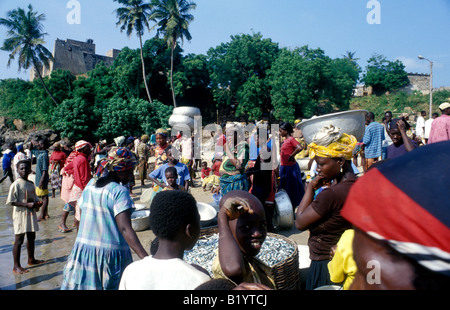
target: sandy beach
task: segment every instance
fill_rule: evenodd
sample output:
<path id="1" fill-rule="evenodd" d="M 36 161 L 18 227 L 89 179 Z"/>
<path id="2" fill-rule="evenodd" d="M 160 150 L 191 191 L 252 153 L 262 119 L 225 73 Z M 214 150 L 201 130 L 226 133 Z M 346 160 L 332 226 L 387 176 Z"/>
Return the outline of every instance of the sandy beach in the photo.
<path id="1" fill-rule="evenodd" d="M 35 255 L 37 259 L 46 260 L 44 264 L 28 268 L 29 272 L 22 275 L 16 275 L 12 273 L 13 263 L 12 251 L 14 239 L 12 220 L 12 207 L 5 205 L 10 184 L 9 180 L 5 180 L 0 186 L 0 274 L 0 290 L 59 290 L 62 282 L 64 267 L 76 238 L 76 229 L 68 233 L 61 233 L 58 228 L 61 218 L 61 213 L 64 203 L 60 198 L 59 190 L 56 191 L 56 198 L 49 198 L 49 219 L 39 223 L 39 230 L 36 235 L 36 246 Z M 300 232 L 294 226 L 290 229 L 280 229 L 275 232 L 289 238 L 299 245 L 306 245 L 309 232 Z M 191 192 L 198 202 L 213 203 L 212 195 L 209 191 L 204 192 L 201 186 L 200 177 L 195 182 L 196 187 L 192 188 Z M 149 252 L 151 242 L 155 237 L 150 229 L 136 233 L 145 249 Z M 133 199 L 135 203 L 139 203 L 142 188 L 138 179 L 133 192 L 138 195 Z M 27 257 L 26 248 L 24 243 L 21 253 L 21 265 L 27 269 Z M 303 251 L 299 255 L 300 264 L 308 259 Z M 68 227 L 72 227 L 74 216 L 70 214 L 67 220 Z M 137 256 L 133 254 L 133 259 L 138 260 Z M 146 187 L 150 186 L 148 180 Z"/>

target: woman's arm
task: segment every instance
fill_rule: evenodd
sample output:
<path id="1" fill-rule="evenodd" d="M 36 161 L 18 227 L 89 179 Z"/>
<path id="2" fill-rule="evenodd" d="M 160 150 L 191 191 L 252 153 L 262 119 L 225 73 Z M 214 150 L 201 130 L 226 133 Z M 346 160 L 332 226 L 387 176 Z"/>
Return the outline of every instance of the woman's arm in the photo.
<path id="1" fill-rule="evenodd" d="M 305 191 L 305 193 L 298 207 L 296 214 L 295 225 L 298 230 L 305 230 L 312 224 L 321 219 L 321 217 L 311 206 L 312 201 L 313 203 L 315 190 L 322 184 L 322 180 L 320 177 L 316 177 L 309 183 Z"/>
<path id="2" fill-rule="evenodd" d="M 128 210 L 122 212 L 115 217 L 116 222 L 118 226 L 119 230 L 130 247 L 141 259 L 145 258 L 148 254 L 143 247 L 131 225 L 131 212 L 129 208 Z"/>

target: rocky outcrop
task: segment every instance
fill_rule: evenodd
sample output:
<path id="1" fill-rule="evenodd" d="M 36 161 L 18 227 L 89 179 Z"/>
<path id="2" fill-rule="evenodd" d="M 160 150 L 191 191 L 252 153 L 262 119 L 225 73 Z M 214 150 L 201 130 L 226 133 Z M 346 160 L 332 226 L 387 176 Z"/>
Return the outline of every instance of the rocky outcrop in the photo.
<path id="1" fill-rule="evenodd" d="M 10 143 L 28 143 L 34 140 L 38 140 L 43 138 L 47 138 L 50 144 L 51 145 L 60 140 L 59 135 L 54 131 L 50 129 L 39 130 L 29 131 L 14 131 L 10 129 L 3 125 L 0 129 L 0 144 L 3 152 L 6 148 L 6 144 Z"/>

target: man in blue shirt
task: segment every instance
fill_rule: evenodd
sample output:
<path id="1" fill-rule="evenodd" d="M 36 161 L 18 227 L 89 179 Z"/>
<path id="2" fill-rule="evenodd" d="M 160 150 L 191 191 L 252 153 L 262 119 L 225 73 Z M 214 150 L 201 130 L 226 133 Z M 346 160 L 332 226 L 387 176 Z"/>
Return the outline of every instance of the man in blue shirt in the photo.
<path id="1" fill-rule="evenodd" d="M 4 173 L 2 178 L 0 179 L 0 183 L 2 183 L 8 176 L 12 184 L 14 182 L 13 173 L 12 162 L 13 164 L 13 159 L 16 153 L 15 152 L 15 147 L 14 143 L 8 143 L 8 147 L 6 151 L 3 152 L 2 167 Z"/>
<path id="2" fill-rule="evenodd" d="M 168 163 L 164 164 L 149 174 L 149 179 L 153 182 L 157 184 L 162 189 L 166 187 L 167 183 L 165 175 L 165 171 L 167 167 L 173 167 L 177 170 L 178 176 L 177 184 L 184 187 L 186 192 L 188 191 L 190 178 L 189 169 L 185 164 L 178 162 L 178 160 L 173 157 L 170 147 L 166 150 L 166 154 L 168 158 Z"/>
<path id="3" fill-rule="evenodd" d="M 367 126 L 364 133 L 363 142 L 365 146 L 365 158 L 364 173 L 373 164 L 379 160 L 379 158 L 382 154 L 382 143 L 385 138 L 384 131 L 384 127 L 382 124 L 375 122 L 375 118 L 374 113 L 368 112 L 366 115 L 365 122 Z"/>

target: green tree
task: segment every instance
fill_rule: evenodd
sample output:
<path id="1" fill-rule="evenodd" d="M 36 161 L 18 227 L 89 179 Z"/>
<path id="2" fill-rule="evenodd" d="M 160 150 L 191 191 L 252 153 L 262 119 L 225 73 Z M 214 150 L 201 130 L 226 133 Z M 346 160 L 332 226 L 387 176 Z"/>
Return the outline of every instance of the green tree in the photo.
<path id="1" fill-rule="evenodd" d="M 4 40 L 3 45 L 1 49 L 10 52 L 8 63 L 8 68 L 17 55 L 19 72 L 22 69 L 28 69 L 34 66 L 36 72 L 46 92 L 51 97 L 56 107 L 58 103 L 46 85 L 42 77 L 41 71 L 42 67 L 49 68 L 49 61 L 54 59 L 51 52 L 44 47 L 45 42 L 43 37 L 47 34 L 42 31 L 43 27 L 42 22 L 45 21 L 45 15 L 36 13 L 30 3 L 27 13 L 23 8 L 13 9 L 7 13 L 7 18 L 0 18 L 0 24 L 8 29 L 7 34 L 8 38 Z"/>
<path id="2" fill-rule="evenodd" d="M 409 84 L 409 80 L 404 65 L 400 60 L 392 61 L 387 60 L 385 56 L 374 54 L 368 61 L 368 65 L 366 66 L 366 70 L 363 76 L 362 81 L 368 86 L 372 86 L 375 94 L 380 94 L 389 91 L 398 89 Z"/>
<path id="3" fill-rule="evenodd" d="M 81 98 L 75 98 L 73 99 L 66 99 L 57 108 L 53 115 L 53 120 L 52 128 L 61 133 L 61 137 L 66 137 L 74 142 L 82 139 L 93 142 L 97 140 L 93 132 L 98 128 L 98 117 L 96 117 L 95 109 L 88 101 Z"/>
<path id="4" fill-rule="evenodd" d="M 0 115 L 10 119 L 19 119 L 23 120 L 27 124 L 31 124 L 36 122 L 34 109 L 33 105 L 26 102 L 28 92 L 34 85 L 30 82 L 19 79 L 5 79 L 0 81 Z"/>
<path id="5" fill-rule="evenodd" d="M 144 133 L 148 133 L 157 129 L 163 126 L 166 127 L 169 118 L 172 112 L 172 107 L 166 106 L 156 100 L 151 103 L 141 99 L 136 99 L 126 100 L 116 97 L 110 99 L 103 109 L 102 113 L 102 117 L 95 132 L 96 137 L 100 139 L 112 139 L 115 137 L 123 135 L 128 136 L 139 136 Z"/>
<path id="6" fill-rule="evenodd" d="M 186 0 L 153 0 L 152 4 L 154 8 L 152 16 L 153 19 L 157 20 L 158 34 L 162 34 L 169 47 L 171 48 L 171 57 L 170 80 L 174 107 L 177 107 L 174 85 L 173 84 L 174 60 L 174 55 L 175 49 L 179 39 L 183 42 L 186 38 L 189 42 L 192 38 L 189 29 L 189 24 L 194 20 L 194 16 L 189 12 L 196 8 L 196 3 Z"/>
<path id="7" fill-rule="evenodd" d="M 269 70 L 278 56 L 279 50 L 278 44 L 273 42 L 269 39 L 265 39 L 260 33 L 255 33 L 251 35 L 243 35 L 231 36 L 231 42 L 223 43 L 215 48 L 211 48 L 207 54 L 210 73 L 212 91 L 216 102 L 222 113 L 229 113 L 229 107 L 233 105 L 237 105 L 236 116 L 246 115 L 249 119 L 258 119 L 263 115 L 269 113 L 271 109 L 270 89 L 268 85 L 267 76 Z"/>
<path id="8" fill-rule="evenodd" d="M 149 23 L 152 19 L 151 14 L 152 10 L 152 6 L 148 3 L 143 0 L 113 0 L 124 6 L 116 10 L 117 17 L 119 20 L 116 25 L 121 25 L 120 32 L 126 31 L 127 36 L 130 37 L 135 31 L 140 41 L 140 53 L 142 65 L 142 71 L 143 79 L 148 98 L 151 104 L 152 100 L 147 82 L 147 78 L 144 59 L 142 37 L 146 28 L 150 31 L 150 27 Z"/>
<path id="9" fill-rule="evenodd" d="M 356 62 L 345 58 L 330 59 L 321 49 L 310 49 L 307 45 L 292 51 L 283 49 L 269 72 L 269 83 L 271 88 L 272 104 L 274 108 L 274 117 L 292 122 L 298 117 L 310 117 L 315 114 L 321 114 L 330 112 L 336 109 L 340 110 L 348 109 L 354 88 L 358 79 L 360 70 Z"/>

